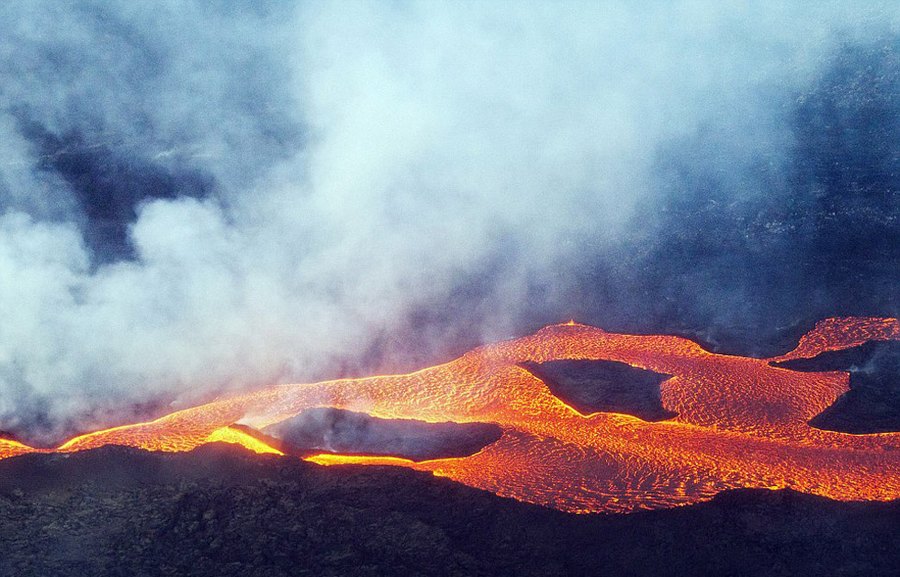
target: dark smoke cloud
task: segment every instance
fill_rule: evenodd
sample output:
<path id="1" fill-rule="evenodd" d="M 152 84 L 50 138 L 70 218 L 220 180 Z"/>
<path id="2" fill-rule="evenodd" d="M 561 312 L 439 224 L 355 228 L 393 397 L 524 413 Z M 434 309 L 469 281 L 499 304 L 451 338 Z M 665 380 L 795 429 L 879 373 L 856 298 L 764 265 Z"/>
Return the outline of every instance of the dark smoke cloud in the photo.
<path id="1" fill-rule="evenodd" d="M 569 317 L 620 330 L 689 332 L 721 346 L 751 350 L 815 317 L 843 313 L 896 314 L 898 266 L 898 9 L 888 2 L 753 3 L 736 10 L 704 1 L 629 7 L 615 4 L 156 2 L 6 2 L 0 11 L 0 428 L 45 439 L 178 406 L 223 390 L 372 370 L 399 370 L 438 361 L 478 343 L 524 332 Z"/>

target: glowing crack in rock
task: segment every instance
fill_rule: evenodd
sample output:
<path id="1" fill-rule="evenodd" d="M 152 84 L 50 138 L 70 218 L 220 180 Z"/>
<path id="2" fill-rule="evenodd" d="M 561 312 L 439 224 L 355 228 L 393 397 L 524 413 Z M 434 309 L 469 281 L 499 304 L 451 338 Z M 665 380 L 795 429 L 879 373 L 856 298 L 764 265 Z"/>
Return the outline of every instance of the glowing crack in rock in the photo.
<path id="1" fill-rule="evenodd" d="M 274 386 L 172 413 L 154 421 L 112 428 L 76 437 L 52 451 L 70 452 L 117 444 L 157 451 L 185 451 L 212 441 L 236 442 L 254 451 L 281 454 L 276 449 L 231 425 L 249 420 L 258 428 L 283 421 L 311 408 L 351 409 L 386 419 L 495 423 L 503 429 L 502 437 L 473 455 L 417 462 L 399 458 L 350 455 L 315 455 L 308 460 L 325 465 L 349 463 L 402 466 L 428 472 L 504 496 L 572 512 L 624 512 L 695 503 L 732 488 L 787 488 L 840 500 L 888 500 L 900 498 L 900 433 L 853 435 L 815 429 L 806 423 L 849 389 L 847 372 L 802 373 L 771 366 L 768 361 L 815 356 L 821 352 L 856 346 L 870 340 L 900 340 L 900 320 L 875 318 L 844 318 L 823 320 L 789 353 L 769 360 L 712 354 L 688 339 L 672 336 L 615 334 L 572 322 L 550 326 L 523 338 L 480 347 L 451 362 L 407 374 Z M 552 394 L 543 381 L 519 365 L 554 360 L 610 360 L 673 376 L 661 384 L 662 406 L 678 415 L 665 421 L 648 422 L 628 415 L 605 412 L 582 415 Z M 0 440 L 0 458 L 38 451 L 15 441 Z"/>

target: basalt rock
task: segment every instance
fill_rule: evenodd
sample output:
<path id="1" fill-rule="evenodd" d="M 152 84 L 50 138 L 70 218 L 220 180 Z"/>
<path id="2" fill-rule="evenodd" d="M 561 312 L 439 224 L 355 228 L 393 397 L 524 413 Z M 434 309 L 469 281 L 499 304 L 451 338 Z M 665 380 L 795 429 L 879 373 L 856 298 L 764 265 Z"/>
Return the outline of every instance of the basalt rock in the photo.
<path id="1" fill-rule="evenodd" d="M 28 455 L 0 461 L 0 577 L 186 575 L 199 576 L 492 575 L 868 575 L 895 575 L 900 562 L 900 503 L 841 503 L 788 491 L 739 490 L 721 494 L 711 501 L 687 507 L 625 515 L 570 515 L 502 498 L 423 473 L 398 468 L 320 467 L 295 459 L 251 455 L 233 447 L 212 444 L 185 454 L 166 454 L 112 447 L 68 455 Z"/>

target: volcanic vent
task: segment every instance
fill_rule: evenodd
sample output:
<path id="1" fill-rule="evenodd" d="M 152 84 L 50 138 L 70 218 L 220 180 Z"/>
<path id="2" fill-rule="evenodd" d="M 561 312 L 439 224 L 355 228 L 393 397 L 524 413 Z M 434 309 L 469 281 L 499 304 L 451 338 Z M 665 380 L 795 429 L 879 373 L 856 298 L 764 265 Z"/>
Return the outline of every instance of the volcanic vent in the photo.
<path id="1" fill-rule="evenodd" d="M 311 454 L 307 459 L 325 465 L 346 463 L 391 464 L 426 471 L 502 495 L 571 512 L 622 511 L 661 508 L 707 500 L 720 491 L 735 488 L 788 488 L 841 500 L 887 500 L 900 498 L 900 434 L 853 435 L 818 429 L 808 423 L 848 390 L 847 372 L 798 372 L 769 363 L 814 357 L 823 352 L 851 348 L 872 340 L 900 340 L 898 319 L 848 318 L 824 320 L 802 339 L 794 351 L 771 360 L 712 354 L 684 337 L 612 334 L 597 328 L 572 323 L 549 326 L 533 335 L 476 349 L 451 362 L 408 374 L 275 386 L 179 411 L 150 422 L 118 427 L 76 437 L 54 450 L 61 452 L 81 451 L 115 443 L 155 451 L 185 451 L 216 440 L 237 443 L 257 452 L 282 453 L 246 427 L 269 432 L 309 409 L 361 410 L 376 419 L 411 420 L 430 423 L 487 424 L 498 429 L 500 436 L 472 454 L 419 460 L 370 455 Z M 562 401 L 538 375 L 524 368 L 558 361 L 611 361 L 669 377 L 658 385 L 662 411 L 646 418 L 612 411 L 582 413 Z M 1 441 L 0 457 L 38 451 L 16 441 Z"/>

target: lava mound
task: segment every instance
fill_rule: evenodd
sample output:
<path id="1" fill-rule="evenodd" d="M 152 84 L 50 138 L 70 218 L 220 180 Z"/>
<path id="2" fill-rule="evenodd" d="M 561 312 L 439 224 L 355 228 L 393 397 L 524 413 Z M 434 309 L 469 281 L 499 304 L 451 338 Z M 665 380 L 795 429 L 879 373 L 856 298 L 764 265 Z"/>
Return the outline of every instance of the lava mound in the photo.
<path id="1" fill-rule="evenodd" d="M 531 335 L 479 347 L 447 363 L 404 374 L 279 385 L 221 398 L 149 421 L 82 434 L 51 450 L 0 439 L 0 459 L 41 452 L 71 453 L 111 445 L 125 445 L 156 451 L 187 451 L 214 442 L 236 443 L 258 453 L 281 455 L 290 451 L 320 465 L 366 464 L 407 467 L 501 495 L 570 512 L 624 512 L 667 508 L 708 500 L 725 490 L 786 488 L 840 500 L 887 501 L 900 498 L 900 434 L 854 435 L 813 427 L 808 424 L 850 390 L 864 390 L 865 377 L 849 390 L 847 374 L 823 368 L 846 368 L 846 358 L 836 366 L 816 365 L 814 373 L 786 369 L 841 358 L 830 352 L 857 348 L 869 341 L 900 341 L 900 319 L 851 317 L 823 320 L 800 339 L 795 349 L 776 358 L 765 359 L 713 354 L 694 342 L 679 336 L 617 334 L 574 322 L 549 326 Z M 851 370 L 861 375 L 874 375 L 897 365 L 894 345 L 873 345 L 871 356 L 853 360 Z M 252 423 L 263 431 L 259 434 L 240 427 Z M 801 358 L 813 359 L 802 363 L 771 365 Z"/>

